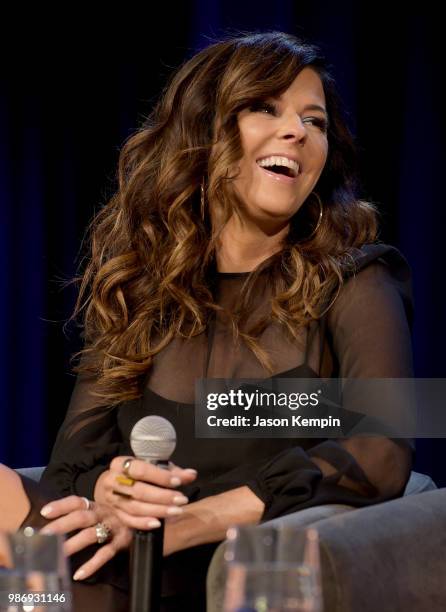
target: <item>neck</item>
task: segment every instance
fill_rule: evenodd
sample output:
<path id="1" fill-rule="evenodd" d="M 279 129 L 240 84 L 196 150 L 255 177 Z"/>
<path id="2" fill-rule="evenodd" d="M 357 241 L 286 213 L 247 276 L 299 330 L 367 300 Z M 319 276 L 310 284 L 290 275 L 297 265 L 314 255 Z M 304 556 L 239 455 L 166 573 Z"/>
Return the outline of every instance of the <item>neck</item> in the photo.
<path id="1" fill-rule="evenodd" d="M 252 271 L 266 259 L 282 249 L 283 240 L 289 230 L 289 222 L 283 223 L 279 226 L 266 228 L 240 219 L 234 214 L 225 226 L 220 235 L 216 253 L 217 269 L 221 272 L 243 272 Z"/>

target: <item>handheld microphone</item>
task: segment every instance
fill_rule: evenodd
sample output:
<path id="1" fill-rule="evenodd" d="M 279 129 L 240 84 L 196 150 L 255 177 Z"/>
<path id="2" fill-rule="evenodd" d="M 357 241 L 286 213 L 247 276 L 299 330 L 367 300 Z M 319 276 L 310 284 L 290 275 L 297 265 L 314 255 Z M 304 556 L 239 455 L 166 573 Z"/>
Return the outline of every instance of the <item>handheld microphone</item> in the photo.
<path id="1" fill-rule="evenodd" d="M 130 612 L 159 612 L 160 606 L 163 554 L 164 520 L 160 518 L 161 526 L 151 531 L 135 530 L 133 541 L 131 565 L 131 591 Z M 159 416 L 152 415 L 140 419 L 134 426 L 131 432 L 130 441 L 131 447 L 136 457 L 159 467 L 168 468 L 168 461 L 176 446 L 176 434 L 175 430 L 169 421 Z"/>

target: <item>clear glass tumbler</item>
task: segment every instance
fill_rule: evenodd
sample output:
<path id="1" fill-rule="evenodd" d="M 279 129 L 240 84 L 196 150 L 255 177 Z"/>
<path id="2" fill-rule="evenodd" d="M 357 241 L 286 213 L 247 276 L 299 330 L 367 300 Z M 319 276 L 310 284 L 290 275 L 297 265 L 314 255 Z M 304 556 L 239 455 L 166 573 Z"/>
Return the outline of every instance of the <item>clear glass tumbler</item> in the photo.
<path id="1" fill-rule="evenodd" d="M 4 567 L 0 573 L 0 611 L 16 612 L 71 612 L 71 583 L 67 559 L 63 551 L 63 536 L 52 534 L 41 534 L 29 526 L 24 529 L 13 533 L 2 534 L 0 538 L 0 559 Z"/>
<path id="2" fill-rule="evenodd" d="M 225 595 L 224 612 L 323 612 L 321 583 L 318 532 L 312 528 L 307 530 L 290 526 L 267 526 L 244 526 L 231 528 L 228 532 L 225 556 L 228 571 Z"/>

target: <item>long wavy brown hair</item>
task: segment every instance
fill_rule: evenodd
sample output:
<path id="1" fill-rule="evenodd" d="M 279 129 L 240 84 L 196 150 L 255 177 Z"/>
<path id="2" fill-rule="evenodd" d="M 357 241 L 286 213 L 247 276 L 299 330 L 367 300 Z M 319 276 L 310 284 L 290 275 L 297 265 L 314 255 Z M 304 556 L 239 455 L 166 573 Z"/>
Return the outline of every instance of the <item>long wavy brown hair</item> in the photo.
<path id="1" fill-rule="evenodd" d="M 232 185 L 234 177 L 228 170 L 243 156 L 236 115 L 243 109 L 270 96 L 278 96 L 286 90 L 304 67 L 311 66 L 322 79 L 328 115 L 328 158 L 315 189 L 323 204 L 324 215 L 318 230 L 309 239 L 320 208 L 312 196 L 293 217 L 282 249 L 246 277 L 237 311 L 230 315 L 235 340 L 244 340 L 270 374 L 274 369 L 270 357 L 255 340 L 272 319 L 281 323 L 291 337 L 297 340 L 300 329 L 321 316 L 330 306 L 342 284 L 345 268 L 352 264 L 351 250 L 377 238 L 376 207 L 358 198 L 357 157 L 354 140 L 341 113 L 341 103 L 325 61 L 318 49 L 289 34 L 274 31 L 231 36 L 214 43 L 190 58 L 173 74 L 154 109 L 141 126 L 124 144 L 119 155 L 118 190 L 94 218 L 88 230 L 87 265 L 74 281 L 81 283 L 72 319 L 82 318 L 84 349 L 72 357 L 83 356 L 74 371 L 96 375 L 94 395 L 106 406 L 139 397 L 154 356 L 176 336 L 187 338 L 204 333 L 211 318 L 221 307 L 214 302 L 213 281 L 216 269 L 216 242 L 226 222 L 244 204 L 238 201 Z M 259 273 L 269 273 L 272 295 L 270 315 L 248 328 L 246 324 L 253 285 Z M 200 184 L 205 177 L 205 217 L 200 215 Z M 218 218 L 218 224 L 210 220 L 210 206 Z"/>

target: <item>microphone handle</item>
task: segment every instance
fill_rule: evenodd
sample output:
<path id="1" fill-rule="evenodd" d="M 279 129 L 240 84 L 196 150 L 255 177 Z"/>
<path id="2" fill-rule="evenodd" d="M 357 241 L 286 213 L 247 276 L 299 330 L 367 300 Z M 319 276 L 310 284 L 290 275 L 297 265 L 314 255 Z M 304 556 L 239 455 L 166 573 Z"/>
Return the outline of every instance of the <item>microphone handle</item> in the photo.
<path id="1" fill-rule="evenodd" d="M 133 539 L 131 565 L 131 585 L 130 612 L 160 612 L 164 535 L 164 520 L 160 518 L 161 526 L 151 531 L 141 530 L 135 530 Z M 169 462 L 164 460 L 147 460 L 155 465 L 168 470 Z"/>
<path id="2" fill-rule="evenodd" d="M 162 566 L 164 530 L 164 520 L 160 519 L 161 526 L 151 531 L 135 530 L 134 534 L 132 556 L 132 576 L 130 612 L 159 612 L 160 608 L 161 592 Z"/>

